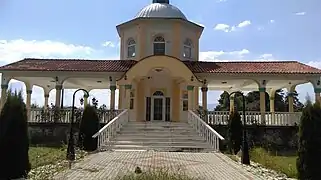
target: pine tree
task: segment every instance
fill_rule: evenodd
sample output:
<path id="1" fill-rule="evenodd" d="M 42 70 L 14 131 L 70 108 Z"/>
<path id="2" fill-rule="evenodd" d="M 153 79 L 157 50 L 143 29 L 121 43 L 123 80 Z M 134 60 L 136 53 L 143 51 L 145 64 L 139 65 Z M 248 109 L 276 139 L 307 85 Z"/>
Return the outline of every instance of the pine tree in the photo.
<path id="1" fill-rule="evenodd" d="M 228 134 L 229 148 L 232 153 L 236 154 L 240 151 L 241 147 L 242 139 L 242 131 L 243 126 L 241 121 L 241 117 L 238 111 L 232 111 L 229 118 L 228 129 Z"/>
<path id="2" fill-rule="evenodd" d="M 78 143 L 80 147 L 84 149 L 86 151 L 95 151 L 97 148 L 97 138 L 92 138 L 93 135 L 99 131 L 99 118 L 96 111 L 98 110 L 93 106 L 87 105 L 84 110 L 81 122 L 80 124 L 79 135 Z"/>
<path id="3" fill-rule="evenodd" d="M 317 180 L 321 179 L 321 173 L 320 169 L 321 165 L 321 134 L 321 109 L 319 104 L 312 105 L 311 101 L 308 100 L 307 105 L 304 107 L 301 119 L 299 130 L 299 143 L 297 163 L 298 177 L 301 180 Z"/>
<path id="4" fill-rule="evenodd" d="M 9 179 L 26 178 L 28 173 L 31 168 L 28 155 L 29 147 L 28 129 L 27 120 L 27 116 L 26 107 L 23 101 L 21 92 L 17 93 L 18 92 L 13 93 L 9 90 L 7 97 L 7 99 L 1 111 L 0 118 L 0 162 L 1 166 L 0 173 L 0 179 Z"/>

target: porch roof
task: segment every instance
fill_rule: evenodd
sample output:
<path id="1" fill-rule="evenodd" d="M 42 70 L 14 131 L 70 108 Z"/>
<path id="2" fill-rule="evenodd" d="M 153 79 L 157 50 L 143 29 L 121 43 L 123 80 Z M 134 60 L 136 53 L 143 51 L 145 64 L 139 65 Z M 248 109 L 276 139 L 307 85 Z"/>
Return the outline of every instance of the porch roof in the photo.
<path id="1" fill-rule="evenodd" d="M 257 61 L 227 62 L 184 61 L 187 67 L 194 73 L 232 73 L 237 74 L 241 73 L 258 74 L 321 74 L 321 70 L 304 64 L 296 61 L 269 61 L 259 62 Z M 71 59 L 47 59 L 25 58 L 25 59 L 0 67 L 0 72 L 11 71 L 67 71 L 90 72 L 125 72 L 138 62 L 134 60 L 93 60 Z"/>

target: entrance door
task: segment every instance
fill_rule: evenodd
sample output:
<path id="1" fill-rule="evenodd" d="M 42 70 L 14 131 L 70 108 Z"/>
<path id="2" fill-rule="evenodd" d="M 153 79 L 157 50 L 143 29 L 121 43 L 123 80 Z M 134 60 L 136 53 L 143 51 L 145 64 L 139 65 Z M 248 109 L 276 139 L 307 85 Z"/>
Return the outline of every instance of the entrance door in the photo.
<path id="1" fill-rule="evenodd" d="M 163 108 L 164 110 L 163 106 L 164 108 L 163 98 L 154 98 L 153 109 L 153 120 L 158 121 L 162 121 L 163 119 Z"/>
<path id="2" fill-rule="evenodd" d="M 157 121 L 163 121 L 165 118 L 165 98 L 163 92 L 159 91 L 157 91 L 153 93 L 152 102 L 152 108 L 151 119 Z"/>

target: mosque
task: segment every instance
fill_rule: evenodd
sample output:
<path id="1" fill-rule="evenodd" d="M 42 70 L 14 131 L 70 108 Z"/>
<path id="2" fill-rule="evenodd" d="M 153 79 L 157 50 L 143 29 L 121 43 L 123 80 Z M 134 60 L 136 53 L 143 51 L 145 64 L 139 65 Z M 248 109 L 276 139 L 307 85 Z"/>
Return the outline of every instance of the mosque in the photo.
<path id="1" fill-rule="evenodd" d="M 74 89 L 83 88 L 89 91 L 93 89 L 110 89 L 110 108 L 115 110 L 115 90 L 119 88 L 119 109 L 129 109 L 130 121 L 186 121 L 188 110 L 198 110 L 198 103 L 201 99 L 203 109 L 207 109 L 207 96 L 208 90 L 217 90 L 230 92 L 237 91 L 260 91 L 260 111 L 262 115 L 266 113 L 265 100 L 265 93 L 269 94 L 271 106 L 270 111 L 274 113 L 274 96 L 276 89 L 287 88 L 289 93 L 289 112 L 293 112 L 293 99 L 291 95 L 297 85 L 310 82 L 314 88 L 315 96 L 317 101 L 321 100 L 320 95 L 321 89 L 320 80 L 321 70 L 309 66 L 295 61 L 259 62 L 244 61 L 240 62 L 211 62 L 199 61 L 199 43 L 204 27 L 192 22 L 176 7 L 170 4 L 169 0 L 153 0 L 152 3 L 143 8 L 133 19 L 116 26 L 117 31 L 121 41 L 120 60 L 91 60 L 69 59 L 44 59 L 28 58 L 0 67 L 0 73 L 2 73 L 1 90 L 1 98 L 0 109 L 4 104 L 9 81 L 15 79 L 24 82 L 26 86 L 26 104 L 28 112 L 32 111 L 31 104 L 32 87 L 35 85 L 44 88 L 44 101 L 47 106 L 50 91 L 56 88 L 56 97 L 55 104 L 60 106 L 62 89 Z M 199 91 L 203 92 L 199 98 Z M 231 102 L 231 111 L 234 106 Z M 87 103 L 87 96 L 84 101 Z"/>

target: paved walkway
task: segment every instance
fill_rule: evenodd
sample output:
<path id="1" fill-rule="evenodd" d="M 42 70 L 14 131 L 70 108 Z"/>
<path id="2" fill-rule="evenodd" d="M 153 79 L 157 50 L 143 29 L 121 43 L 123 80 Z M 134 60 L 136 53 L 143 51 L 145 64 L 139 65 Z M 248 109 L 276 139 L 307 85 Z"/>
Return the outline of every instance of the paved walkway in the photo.
<path id="1" fill-rule="evenodd" d="M 116 179 L 114 178 L 134 171 L 138 165 L 143 171 L 152 168 L 167 168 L 176 171 L 179 169 L 194 177 L 206 180 L 259 180 L 261 179 L 241 168 L 242 167 L 226 156 L 220 153 L 191 153 L 169 152 L 100 152 L 100 153 L 89 155 L 82 161 L 74 165 L 72 169 L 65 171 L 58 175 L 55 179 L 58 180 L 99 180 Z"/>

